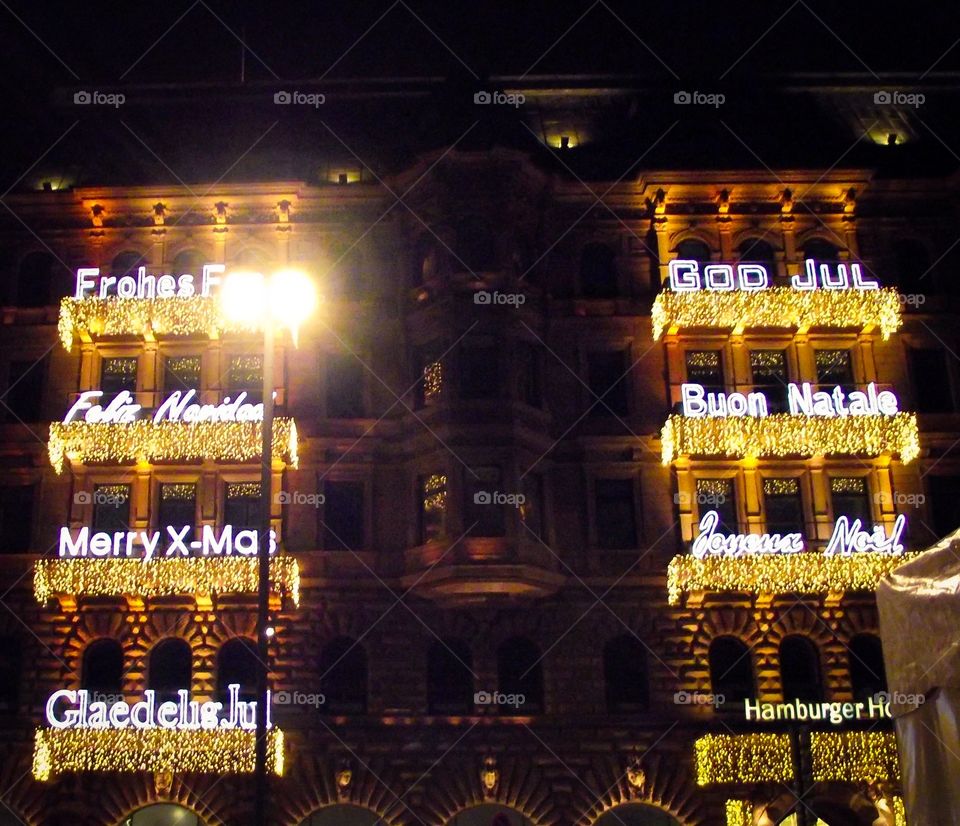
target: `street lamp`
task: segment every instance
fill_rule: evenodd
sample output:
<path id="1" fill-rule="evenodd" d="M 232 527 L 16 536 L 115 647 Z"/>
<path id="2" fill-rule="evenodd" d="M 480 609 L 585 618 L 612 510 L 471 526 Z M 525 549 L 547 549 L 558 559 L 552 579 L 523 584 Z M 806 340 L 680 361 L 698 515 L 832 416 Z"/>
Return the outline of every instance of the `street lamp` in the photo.
<path id="1" fill-rule="evenodd" d="M 268 277 L 259 272 L 239 271 L 228 273 L 221 286 L 220 297 L 222 313 L 230 320 L 253 327 L 262 324 L 264 336 L 262 369 L 263 403 L 261 469 L 261 493 L 257 556 L 258 568 L 257 654 L 258 662 L 255 756 L 256 790 L 254 824 L 264 826 L 267 822 L 267 736 L 266 725 L 268 701 L 269 658 L 268 645 L 273 629 L 269 626 L 271 498 L 272 463 L 274 337 L 277 328 L 289 328 L 296 347 L 299 328 L 313 312 L 317 304 L 317 296 L 314 284 L 304 272 L 294 269 L 280 269 Z"/>

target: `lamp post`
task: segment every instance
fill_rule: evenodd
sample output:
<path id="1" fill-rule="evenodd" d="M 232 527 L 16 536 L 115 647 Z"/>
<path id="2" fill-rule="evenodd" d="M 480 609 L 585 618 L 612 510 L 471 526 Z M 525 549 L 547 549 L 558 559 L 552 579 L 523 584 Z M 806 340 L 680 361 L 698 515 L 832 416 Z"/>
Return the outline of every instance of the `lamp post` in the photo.
<path id="1" fill-rule="evenodd" d="M 269 644 L 270 546 L 272 486 L 272 452 L 274 408 L 274 343 L 276 330 L 284 326 L 290 329 L 296 346 L 299 326 L 310 316 L 317 302 L 314 285 L 306 274 L 298 270 L 284 269 L 274 273 L 268 278 L 258 272 L 231 272 L 225 277 L 220 294 L 223 313 L 230 319 L 253 326 L 259 323 L 263 329 L 262 392 L 263 399 L 260 504 L 257 556 L 258 578 L 257 627 L 257 690 L 255 756 L 255 802 L 254 825 L 266 826 L 268 793 L 267 750 L 267 723 L 269 670 Z"/>

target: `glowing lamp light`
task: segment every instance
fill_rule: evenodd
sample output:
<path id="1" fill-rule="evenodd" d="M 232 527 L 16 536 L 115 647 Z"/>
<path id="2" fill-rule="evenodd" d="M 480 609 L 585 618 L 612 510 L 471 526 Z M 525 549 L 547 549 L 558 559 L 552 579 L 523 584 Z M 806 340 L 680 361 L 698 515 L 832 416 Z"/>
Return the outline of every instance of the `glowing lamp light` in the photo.
<path id="1" fill-rule="evenodd" d="M 294 269 L 284 269 L 274 274 L 269 285 L 271 311 L 275 320 L 289 328 L 296 346 L 299 328 L 315 310 L 318 300 L 315 287 L 311 279 L 302 271 Z"/>
<path id="2" fill-rule="evenodd" d="M 300 269 L 286 268 L 275 273 L 268 279 L 260 272 L 246 271 L 233 271 L 225 277 L 220 293 L 221 308 L 225 317 L 238 324 L 254 326 L 263 316 L 267 307 L 274 323 L 289 329 L 296 347 L 300 327 L 317 307 L 318 298 L 314 284 L 307 274 Z"/>
<path id="3" fill-rule="evenodd" d="M 264 277 L 260 272 L 246 271 L 231 271 L 224 280 L 220 292 L 220 299 L 224 315 L 230 320 L 243 324 L 252 324 L 261 317 L 266 301 L 267 290 Z"/>

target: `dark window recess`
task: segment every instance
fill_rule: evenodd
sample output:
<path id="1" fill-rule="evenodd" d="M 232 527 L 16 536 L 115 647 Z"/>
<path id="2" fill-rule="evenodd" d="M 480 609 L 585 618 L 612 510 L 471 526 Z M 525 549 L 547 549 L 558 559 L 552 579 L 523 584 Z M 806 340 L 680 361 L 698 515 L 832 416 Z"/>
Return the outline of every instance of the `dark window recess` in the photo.
<path id="1" fill-rule="evenodd" d="M 497 498 L 504 495 L 502 484 L 500 469 L 496 467 L 480 467 L 464 470 L 464 489 L 465 493 L 464 512 L 464 524 L 469 536 L 499 537 L 505 534 L 505 517 L 504 512 L 505 504 L 497 502 Z"/>
<path id="2" fill-rule="evenodd" d="M 137 379 L 138 359 L 134 357 L 103 358 L 101 369 L 101 389 L 103 394 L 100 400 L 101 404 L 106 405 L 123 391 L 128 391 L 131 395 L 135 395 L 137 387 Z"/>
<path id="3" fill-rule="evenodd" d="M 324 486 L 323 520 L 322 531 L 324 548 L 330 550 L 360 550 L 364 548 L 365 538 L 364 483 L 360 481 L 325 481 Z"/>
<path id="4" fill-rule="evenodd" d="M 609 641 L 604 647 L 603 654 L 607 708 L 610 713 L 634 713 L 647 711 L 649 705 L 649 682 L 647 660 L 647 651 L 641 642 L 633 636 L 623 635 Z"/>
<path id="5" fill-rule="evenodd" d="M 93 530 L 106 532 L 125 531 L 129 530 L 130 512 L 130 485 L 124 484 L 95 485 L 93 493 Z"/>
<path id="6" fill-rule="evenodd" d="M 855 389 L 853 375 L 851 352 L 843 349 L 815 350 L 815 363 L 818 383 L 823 390 L 829 391 L 839 385 L 846 393 Z"/>
<path id="7" fill-rule="evenodd" d="M 869 530 L 873 524 L 866 479 L 862 477 L 830 477 L 831 500 L 834 520 L 846 515 L 851 524 L 854 520 L 859 519 L 863 528 Z"/>
<path id="8" fill-rule="evenodd" d="M 925 246 L 921 243 L 912 239 L 904 239 L 894 244 L 894 265 L 897 289 L 903 294 L 936 293 L 935 277 L 930 268 L 930 257 Z"/>
<path id="9" fill-rule="evenodd" d="M 880 638 L 872 634 L 861 634 L 852 638 L 848 647 L 851 682 L 854 700 L 862 702 L 888 690 L 887 680 L 881 642 Z"/>
<path id="10" fill-rule="evenodd" d="M 596 479 L 594 483 L 596 534 L 598 547 L 604 549 L 628 549 L 638 547 L 637 526 L 634 493 L 634 484 L 632 479 Z"/>
<path id="11" fill-rule="evenodd" d="M 624 417 L 629 414 L 628 389 L 629 385 L 626 359 L 624 351 L 605 351 L 588 353 L 587 359 L 589 396 L 590 416 L 614 416 Z"/>
<path id="12" fill-rule="evenodd" d="M 717 511 L 718 517 L 717 533 L 725 534 L 733 534 L 738 533 L 739 523 L 734 480 L 730 478 L 699 478 L 695 482 L 698 511 L 701 518 L 708 511 Z"/>
<path id="13" fill-rule="evenodd" d="M 459 362 L 458 388 L 460 397 L 466 399 L 496 398 L 499 394 L 500 384 L 500 375 L 498 361 L 498 347 L 491 345 L 464 345 L 460 350 L 458 362 Z"/>
<path id="14" fill-rule="evenodd" d="M 90 698 L 103 700 L 107 697 L 118 699 L 118 695 L 122 694 L 124 659 L 122 647 L 118 641 L 110 638 L 102 638 L 89 643 L 83 654 L 81 673 L 81 687 L 96 696 Z"/>
<path id="15" fill-rule="evenodd" d="M 247 393 L 245 401 L 254 404 L 262 402 L 263 398 L 263 363 L 262 356 L 257 354 L 246 354 L 231 357 L 228 367 L 227 378 L 227 390 L 231 399 L 235 399 L 242 391 Z"/>
<path id="16" fill-rule="evenodd" d="M 539 474 L 529 473 L 521 480 L 521 491 L 524 498 L 519 507 L 519 513 L 524 533 L 530 533 L 529 539 L 537 538 L 542 540 L 545 536 L 544 511 L 543 479 Z"/>
<path id="17" fill-rule="evenodd" d="M 235 536 L 237 532 L 244 529 L 259 530 L 260 526 L 260 511 L 261 487 L 259 482 L 227 483 L 225 494 L 224 524 L 233 526 Z"/>
<path id="18" fill-rule="evenodd" d="M 183 639 L 169 638 L 157 643 L 150 652 L 148 667 L 148 688 L 156 691 L 156 703 L 178 700 L 178 691 L 182 689 L 190 690 L 192 673 L 192 653 L 190 645 Z"/>
<path id="19" fill-rule="evenodd" d="M 783 350 L 755 350 L 750 352 L 750 360 L 754 389 L 763 393 L 767 401 L 767 406 L 770 413 L 785 412 L 788 408 L 787 395 L 788 376 L 786 354 Z"/>
<path id="20" fill-rule="evenodd" d="M 19 703 L 22 668 L 22 650 L 20 640 L 15 637 L 0 637 L 0 713 L 13 712 L 17 710 Z"/>
<path id="21" fill-rule="evenodd" d="M 755 686 L 754 673 L 749 648 L 736 637 L 723 636 L 712 640 L 709 651 L 709 663 L 712 692 L 716 697 L 718 710 L 730 711 L 741 710 L 744 699 L 752 699 L 755 695 Z"/>
<path id="22" fill-rule="evenodd" d="M 224 643 L 218 652 L 217 661 L 217 701 L 227 703 L 229 686 L 235 684 L 240 685 L 239 698 L 245 701 L 256 701 L 259 661 L 255 641 L 236 636 Z"/>
<path id="23" fill-rule="evenodd" d="M 346 637 L 339 637 L 334 639 L 325 646 L 321 654 L 320 667 L 320 681 L 325 700 L 322 710 L 331 714 L 365 713 L 367 707 L 367 683 L 368 679 L 367 658 L 365 650 L 361 644 L 354 640 Z"/>
<path id="24" fill-rule="evenodd" d="M 763 478 L 763 490 L 767 532 L 783 534 L 790 533 L 804 533 L 804 521 L 799 478 Z"/>
<path id="25" fill-rule="evenodd" d="M 53 287 L 56 262 L 53 256 L 48 253 L 38 251 L 27 255 L 20 263 L 17 282 L 17 306 L 25 308 L 33 308 L 44 307 L 54 302 L 54 292 Z"/>
<path id="26" fill-rule="evenodd" d="M 914 389 L 914 409 L 920 413 L 942 413 L 953 412 L 955 408 L 952 396 L 949 372 L 945 351 L 937 348 L 909 348 L 908 353 L 908 366 Z"/>
<path id="27" fill-rule="evenodd" d="M 4 419 L 10 422 L 21 422 L 25 424 L 32 424 L 41 421 L 41 407 L 46 370 L 46 358 L 36 361 L 17 361 L 9 363 L 7 388 L 1 399 Z"/>
<path id="28" fill-rule="evenodd" d="M 960 499 L 960 477 L 950 476 L 928 475 L 926 479 L 930 496 L 930 514 L 932 521 L 932 526 L 938 538 L 943 538 L 960 527 L 960 508 L 956 507 Z"/>
<path id="29" fill-rule="evenodd" d="M 365 414 L 364 397 L 365 370 L 360 360 L 351 354 L 334 353 L 328 356 L 325 363 L 326 379 L 325 395 L 327 416 L 331 418 L 362 418 Z"/>
<path id="30" fill-rule="evenodd" d="M 803 248 L 803 254 L 805 259 L 813 259 L 818 263 L 835 262 L 839 260 L 838 246 L 821 239 L 813 239 L 805 244 Z"/>
<path id="31" fill-rule="evenodd" d="M 518 702 L 514 705 L 498 705 L 496 710 L 505 715 L 523 715 L 543 712 L 543 678 L 540 649 L 531 641 L 521 637 L 514 637 L 503 642 L 497 649 L 497 656 L 499 691 L 518 700 L 523 699 L 522 703 Z"/>
<path id="32" fill-rule="evenodd" d="M 192 541 L 195 535 L 197 488 L 196 484 L 190 483 L 161 483 L 159 493 L 159 501 L 158 528 L 163 531 L 164 540 L 169 547 L 173 540 L 165 529 L 169 526 L 173 527 L 179 534 L 183 527 L 190 527 L 182 540 L 186 543 Z"/>
<path id="33" fill-rule="evenodd" d="M 451 264 L 456 272 L 468 271 L 474 273 L 497 270 L 497 240 L 490 226 L 482 219 L 474 215 L 458 223 L 455 229 L 455 254 L 452 259 Z"/>
<path id="34" fill-rule="evenodd" d="M 441 473 L 420 477 L 418 482 L 419 496 L 419 539 L 421 544 L 440 538 L 444 534 L 447 503 L 447 477 Z"/>
<path id="35" fill-rule="evenodd" d="M 702 241 L 695 239 L 688 239 L 683 241 L 678 245 L 676 258 L 684 260 L 690 260 L 697 261 L 701 266 L 701 272 L 703 265 L 711 263 L 711 252 L 709 246 Z"/>
<path id="36" fill-rule="evenodd" d="M 689 350 L 684 353 L 687 378 L 687 382 L 699 384 L 703 386 L 706 392 L 715 393 L 724 391 L 724 379 L 721 350 Z"/>
<path id="37" fill-rule="evenodd" d="M 169 356 L 164 361 L 164 390 L 168 394 L 178 391 L 185 393 L 193 389 L 198 396 L 201 388 L 201 357 L 197 355 L 190 356 Z M 193 400 L 197 400 L 196 394 Z"/>
<path id="38" fill-rule="evenodd" d="M 474 705 L 474 694 L 472 664 L 472 655 L 469 645 L 461 639 L 442 639 L 434 642 L 429 648 L 427 658 L 427 684 L 428 714 L 460 715 L 472 712 Z"/>
<path id="39" fill-rule="evenodd" d="M 33 506 L 35 490 L 34 485 L 0 486 L 0 553 L 21 553 L 27 551 L 31 548 L 33 520 Z"/>
<path id="40" fill-rule="evenodd" d="M 517 370 L 518 397 L 520 401 L 532 407 L 541 408 L 543 401 L 542 375 L 540 361 L 540 351 L 536 346 L 526 342 L 518 342 L 514 356 L 516 360 Z"/>
<path id="41" fill-rule="evenodd" d="M 748 263 L 757 263 L 765 266 L 771 279 L 776 274 L 774 268 L 776 259 L 773 247 L 767 242 L 759 238 L 751 238 L 742 242 L 738 249 L 739 262 Z"/>
<path id="42" fill-rule="evenodd" d="M 588 298 L 615 298 L 618 293 L 618 278 L 615 251 L 603 243 L 589 243 L 581 250 L 579 273 L 581 295 Z"/>
<path id="43" fill-rule="evenodd" d="M 823 700 L 823 689 L 821 677 L 820 660 L 818 649 L 812 641 L 799 635 L 790 635 L 783 639 L 779 648 L 780 670 L 784 700 L 788 702 L 796 700 L 803 702 L 818 702 Z"/>

